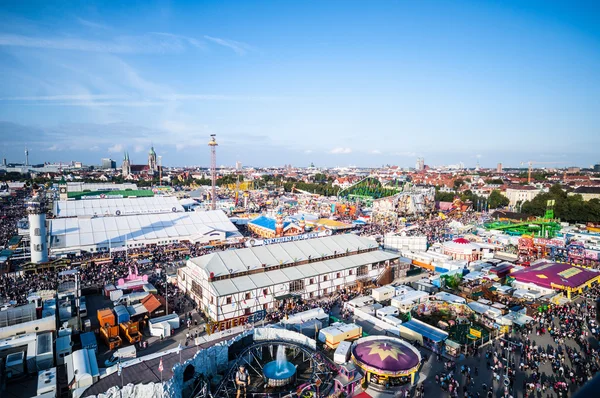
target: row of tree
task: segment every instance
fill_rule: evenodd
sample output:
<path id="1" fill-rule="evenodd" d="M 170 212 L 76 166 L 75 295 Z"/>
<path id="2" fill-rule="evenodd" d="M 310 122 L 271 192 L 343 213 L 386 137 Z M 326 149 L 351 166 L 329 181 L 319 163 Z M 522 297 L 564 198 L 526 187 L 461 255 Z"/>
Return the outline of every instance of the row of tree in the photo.
<path id="1" fill-rule="evenodd" d="M 570 195 L 557 184 L 550 188 L 548 193 L 543 193 L 536 196 L 533 200 L 524 202 L 521 207 L 521 212 L 537 216 L 543 216 L 547 208 L 548 200 L 555 200 L 554 211 L 555 217 L 563 221 L 585 223 L 589 222 L 600 223 L 600 199 L 592 199 L 588 201 L 584 201 L 582 195 Z"/>

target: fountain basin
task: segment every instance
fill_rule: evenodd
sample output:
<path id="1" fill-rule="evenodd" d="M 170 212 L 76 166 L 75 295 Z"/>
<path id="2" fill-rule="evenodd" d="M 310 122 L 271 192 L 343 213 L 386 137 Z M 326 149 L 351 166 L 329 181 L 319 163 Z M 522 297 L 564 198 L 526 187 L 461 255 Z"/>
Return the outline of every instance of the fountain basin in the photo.
<path id="1" fill-rule="evenodd" d="M 296 373 L 296 369 L 295 365 L 287 361 L 280 364 L 275 361 L 271 361 L 264 366 L 263 371 L 264 378 L 266 379 L 266 383 L 268 387 L 281 387 L 291 383 L 294 381 Z"/>

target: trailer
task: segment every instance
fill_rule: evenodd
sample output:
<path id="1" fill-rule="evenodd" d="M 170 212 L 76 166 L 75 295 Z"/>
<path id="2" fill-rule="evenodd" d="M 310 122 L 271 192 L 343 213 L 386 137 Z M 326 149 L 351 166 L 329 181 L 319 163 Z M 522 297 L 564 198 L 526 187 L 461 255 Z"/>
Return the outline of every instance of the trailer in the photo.
<path id="1" fill-rule="evenodd" d="M 6 363 L 8 367 L 9 357 L 15 364 L 15 371 L 21 367 L 23 367 L 27 372 L 31 374 L 37 372 L 36 353 L 37 337 L 36 333 L 29 333 L 0 340 L 0 355 L 7 355 L 4 353 L 10 353 L 6 358 Z M 17 359 L 20 357 L 13 355 L 21 353 L 21 365 L 16 364 Z"/>
<path id="2" fill-rule="evenodd" d="M 126 307 L 122 305 L 117 305 L 119 306 L 115 306 L 114 311 L 116 318 L 116 323 L 119 324 L 127 322 L 130 320 L 130 315 Z"/>
<path id="3" fill-rule="evenodd" d="M 429 293 L 422 291 L 409 291 L 404 294 L 396 296 L 391 300 L 391 306 L 398 308 L 402 313 L 407 313 L 411 311 L 417 305 L 428 301 L 429 297 Z"/>
<path id="4" fill-rule="evenodd" d="M 384 317 L 389 316 L 395 316 L 399 315 L 399 309 L 395 307 L 391 306 L 387 306 L 376 310 L 375 315 L 378 318 L 383 320 Z"/>
<path id="5" fill-rule="evenodd" d="M 91 386 L 94 383 L 98 381 L 100 375 L 94 350 L 83 349 L 74 352 L 65 358 L 67 374 L 67 379 L 70 383 L 70 389 L 77 389 Z"/>
<path id="6" fill-rule="evenodd" d="M 81 344 L 83 349 L 91 349 L 97 352 L 97 340 L 95 334 L 92 332 L 88 332 L 86 333 L 82 333 L 80 336 Z"/>
<path id="7" fill-rule="evenodd" d="M 322 329 L 319 332 L 318 339 L 328 347 L 335 350 L 341 341 L 359 339 L 362 335 L 362 326 L 355 324 L 348 324 L 337 322 L 326 328 Z"/>
<path id="8" fill-rule="evenodd" d="M 139 303 L 151 293 L 144 291 L 139 292 L 135 292 L 124 295 L 117 299 L 113 301 L 114 306 L 124 305 L 125 306 L 131 306 L 135 304 Z"/>
<path id="9" fill-rule="evenodd" d="M 100 333 L 103 340 L 110 350 L 116 349 L 122 345 L 122 341 L 119 335 L 119 326 L 105 326 L 100 328 Z"/>
<path id="10" fill-rule="evenodd" d="M 360 297 L 357 297 L 345 303 L 344 308 L 351 312 L 354 312 L 354 309 L 364 307 L 364 306 L 373 304 L 376 301 L 370 296 L 364 296 Z"/>
<path id="11" fill-rule="evenodd" d="M 372 296 L 375 301 L 380 302 L 389 300 L 394 296 L 396 291 L 395 287 L 388 285 L 387 285 L 372 290 L 371 296 Z"/>
<path id="12" fill-rule="evenodd" d="M 341 342 L 340 342 L 334 353 L 333 359 L 335 363 L 340 364 L 347 363 L 350 357 L 352 343 L 347 341 L 343 341 Z"/>
<path id="13" fill-rule="evenodd" d="M 57 397 L 57 370 L 55 366 L 51 368 L 43 371 L 38 372 L 37 396 L 39 397 L 43 394 L 47 394 L 50 396 Z"/>
<path id="14" fill-rule="evenodd" d="M 139 322 L 135 321 L 128 321 L 124 323 L 120 323 L 120 333 L 123 338 L 127 340 L 130 344 L 134 344 L 141 341 L 142 337 L 141 333 L 139 331 Z"/>
<path id="15" fill-rule="evenodd" d="M 180 317 L 176 314 L 171 314 L 148 320 L 148 324 L 151 336 L 159 337 L 163 337 L 170 336 L 172 330 L 177 330 L 180 326 Z"/>
<path id="16" fill-rule="evenodd" d="M 37 371 L 43 371 L 52 368 L 54 365 L 54 357 L 53 342 L 52 333 L 48 332 L 49 333 L 45 333 L 37 335 L 36 350 L 36 363 Z"/>

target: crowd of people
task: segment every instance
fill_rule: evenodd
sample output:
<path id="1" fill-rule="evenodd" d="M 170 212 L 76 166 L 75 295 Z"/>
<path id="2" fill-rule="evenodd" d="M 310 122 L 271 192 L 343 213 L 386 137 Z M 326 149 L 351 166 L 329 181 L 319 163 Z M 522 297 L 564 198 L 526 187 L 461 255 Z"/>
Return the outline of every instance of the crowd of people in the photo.
<path id="1" fill-rule="evenodd" d="M 20 219 L 26 217 L 25 202 L 25 193 L 16 192 L 15 196 L 6 196 L 0 197 L 0 249 L 7 248 L 8 242 L 12 237 L 17 235 L 17 224 Z"/>
<path id="2" fill-rule="evenodd" d="M 445 372 L 436 374 L 435 379 L 440 388 L 452 397 L 495 397 L 500 390 L 505 397 L 515 396 L 516 389 L 522 391 L 524 397 L 565 397 L 576 391 L 595 376 L 600 369 L 600 349 L 598 345 L 598 330 L 595 305 L 590 299 L 598 296 L 600 289 L 596 287 L 589 290 L 585 296 L 569 304 L 550 306 L 546 310 L 533 315 L 534 322 L 513 330 L 511 334 L 495 341 L 489 346 L 473 351 L 480 367 L 461 366 L 459 370 L 447 362 Z M 474 380 L 484 371 L 491 376 L 480 387 Z M 517 374 L 523 383 L 515 388 Z M 541 343 L 549 339 L 543 337 L 549 335 L 551 343 Z"/>

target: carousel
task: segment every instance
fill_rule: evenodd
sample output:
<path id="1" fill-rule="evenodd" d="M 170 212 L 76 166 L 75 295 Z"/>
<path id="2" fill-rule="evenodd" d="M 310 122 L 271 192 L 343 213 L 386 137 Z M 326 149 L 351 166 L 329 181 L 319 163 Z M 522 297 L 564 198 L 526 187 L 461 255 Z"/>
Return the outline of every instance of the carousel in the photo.
<path id="1" fill-rule="evenodd" d="M 474 261 L 480 259 L 482 254 L 480 246 L 464 238 L 458 238 L 451 241 L 446 242 L 442 243 L 443 254 L 451 256 L 455 260 L 459 260 Z"/>
<path id="2" fill-rule="evenodd" d="M 421 356 L 418 350 L 411 345 L 397 338 L 382 336 L 370 336 L 359 339 L 352 345 L 352 358 L 357 367 L 361 369 L 365 376 L 366 383 L 371 387 L 382 390 L 388 390 L 407 385 L 411 385 L 415 383 L 415 378 L 421 362 Z"/>

